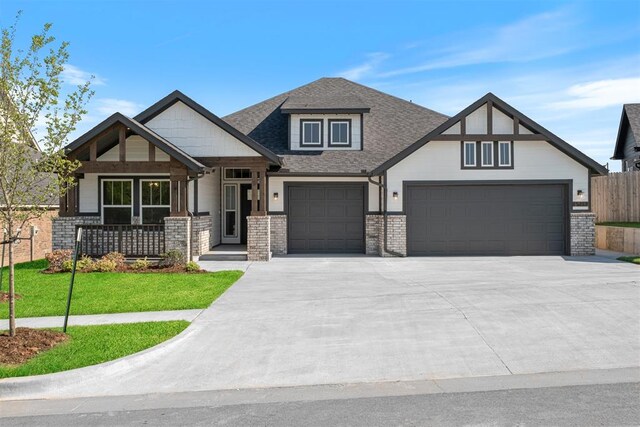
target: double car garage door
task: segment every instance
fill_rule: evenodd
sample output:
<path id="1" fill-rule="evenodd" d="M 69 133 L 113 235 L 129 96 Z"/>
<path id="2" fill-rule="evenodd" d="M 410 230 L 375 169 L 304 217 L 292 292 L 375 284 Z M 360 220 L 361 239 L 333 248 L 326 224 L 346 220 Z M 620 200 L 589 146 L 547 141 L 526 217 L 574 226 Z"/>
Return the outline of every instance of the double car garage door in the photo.
<path id="1" fill-rule="evenodd" d="M 407 254 L 412 255 L 560 255 L 567 253 L 567 186 L 563 184 L 539 184 L 497 185 L 489 184 L 467 185 L 437 185 L 418 183 L 406 185 L 404 195 L 407 220 Z M 286 190 L 288 210 L 288 251 L 293 254 L 306 253 L 365 253 L 365 183 L 304 183 L 288 185 Z"/>

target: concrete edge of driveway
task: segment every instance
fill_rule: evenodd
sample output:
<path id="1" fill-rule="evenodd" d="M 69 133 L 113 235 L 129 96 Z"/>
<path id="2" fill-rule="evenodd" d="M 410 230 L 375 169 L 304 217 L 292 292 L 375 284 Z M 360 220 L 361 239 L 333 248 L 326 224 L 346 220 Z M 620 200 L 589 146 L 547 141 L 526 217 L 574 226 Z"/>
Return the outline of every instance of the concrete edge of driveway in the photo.
<path id="1" fill-rule="evenodd" d="M 106 407 L 113 412 L 171 408 L 217 407 L 246 404 L 257 404 L 285 402 L 330 400 L 434 394 L 474 392 L 557 387 L 628 383 L 640 383 L 640 367 L 510 375 L 432 380 L 365 383 L 250 389 L 219 390 L 120 396 L 112 396 L 43 400 L 10 400 L 0 401 L 0 418 L 65 414 L 81 414 L 104 412 Z"/>

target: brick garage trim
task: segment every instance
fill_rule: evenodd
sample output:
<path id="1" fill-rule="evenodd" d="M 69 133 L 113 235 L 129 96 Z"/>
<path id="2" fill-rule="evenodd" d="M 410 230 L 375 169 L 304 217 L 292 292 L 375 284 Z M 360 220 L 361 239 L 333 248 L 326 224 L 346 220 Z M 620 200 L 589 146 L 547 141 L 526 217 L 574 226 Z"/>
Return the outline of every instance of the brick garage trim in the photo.
<path id="1" fill-rule="evenodd" d="M 284 255 L 288 253 L 287 242 L 287 215 L 271 215 L 270 226 L 271 243 L 270 241 L 271 250 L 273 255 Z"/>
<path id="2" fill-rule="evenodd" d="M 591 212 L 572 212 L 570 215 L 570 255 L 574 256 L 595 255 L 595 214 Z"/>
<path id="3" fill-rule="evenodd" d="M 384 251 L 384 216 L 376 214 L 366 215 L 365 234 L 365 246 L 367 255 L 392 256 L 398 256 L 394 254 Z M 387 214 L 387 249 L 401 256 L 406 256 L 406 215 Z"/>

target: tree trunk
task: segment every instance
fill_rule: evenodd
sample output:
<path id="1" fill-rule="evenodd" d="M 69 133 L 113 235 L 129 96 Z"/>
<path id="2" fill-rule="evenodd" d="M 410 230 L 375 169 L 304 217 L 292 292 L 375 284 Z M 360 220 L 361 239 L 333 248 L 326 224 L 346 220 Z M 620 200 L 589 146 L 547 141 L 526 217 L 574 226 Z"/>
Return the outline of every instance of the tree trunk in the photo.
<path id="1" fill-rule="evenodd" d="M 14 270 L 13 247 L 13 240 L 8 244 L 9 246 L 8 256 L 9 268 L 9 337 L 15 337 L 16 333 L 15 314 L 15 279 Z M 10 231 L 9 236 L 12 236 L 11 232 L 11 228 Z"/>

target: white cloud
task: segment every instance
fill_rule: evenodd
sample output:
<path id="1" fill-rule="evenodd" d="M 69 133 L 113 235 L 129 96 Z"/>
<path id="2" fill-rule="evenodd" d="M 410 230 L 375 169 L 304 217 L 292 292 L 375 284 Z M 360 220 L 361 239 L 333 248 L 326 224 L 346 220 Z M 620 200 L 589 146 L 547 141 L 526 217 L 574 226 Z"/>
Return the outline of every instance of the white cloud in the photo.
<path id="1" fill-rule="evenodd" d="M 350 80 L 358 80 L 365 76 L 370 74 L 384 61 L 389 58 L 388 54 L 381 52 L 374 52 L 366 55 L 368 59 L 362 64 L 352 68 L 343 71 L 337 74 L 340 76 Z"/>
<path id="2" fill-rule="evenodd" d="M 95 100 L 95 106 L 89 110 L 104 116 L 109 116 L 117 112 L 119 112 L 127 116 L 133 116 L 139 113 L 143 106 L 135 102 L 127 100 L 111 98 L 104 98 Z"/>
<path id="3" fill-rule="evenodd" d="M 106 81 L 104 78 L 83 70 L 73 65 L 69 64 L 65 64 L 64 69 L 62 72 L 62 78 L 66 83 L 74 85 L 82 85 L 89 81 L 94 85 L 105 85 Z"/>
<path id="4" fill-rule="evenodd" d="M 549 104 L 550 108 L 561 109 L 599 109 L 612 106 L 619 106 L 625 103 L 640 102 L 640 77 L 632 78 L 607 79 L 572 85 L 564 92 L 569 99 L 565 101 L 560 101 Z"/>

